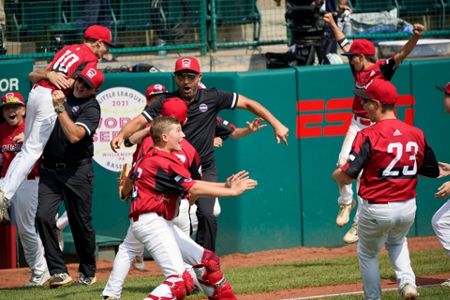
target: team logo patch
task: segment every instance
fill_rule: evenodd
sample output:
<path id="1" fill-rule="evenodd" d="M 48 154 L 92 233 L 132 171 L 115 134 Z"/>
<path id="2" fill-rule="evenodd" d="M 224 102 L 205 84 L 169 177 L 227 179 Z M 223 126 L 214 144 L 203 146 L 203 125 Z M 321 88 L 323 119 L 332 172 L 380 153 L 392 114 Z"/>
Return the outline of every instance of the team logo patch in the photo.
<path id="1" fill-rule="evenodd" d="M 181 61 L 182 63 L 183 68 L 190 68 L 191 64 L 191 59 L 186 58 Z"/>
<path id="2" fill-rule="evenodd" d="M 97 76 L 97 73 L 95 69 L 91 68 L 86 72 L 86 74 L 87 76 L 92 79 L 96 74 Z"/>
<path id="3" fill-rule="evenodd" d="M 199 107 L 200 112 L 206 112 L 208 109 L 207 105 L 205 104 L 201 104 Z"/>
<path id="4" fill-rule="evenodd" d="M 75 113 L 79 110 L 79 106 L 76 106 L 72 107 L 72 112 Z"/>

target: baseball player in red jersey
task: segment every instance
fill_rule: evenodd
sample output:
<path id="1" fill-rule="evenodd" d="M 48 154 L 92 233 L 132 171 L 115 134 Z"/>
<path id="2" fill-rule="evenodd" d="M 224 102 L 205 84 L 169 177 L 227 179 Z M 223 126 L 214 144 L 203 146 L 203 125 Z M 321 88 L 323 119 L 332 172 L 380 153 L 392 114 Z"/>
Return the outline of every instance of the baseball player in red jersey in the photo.
<path id="1" fill-rule="evenodd" d="M 363 199 L 359 219 L 358 233 L 359 237 L 358 248 L 358 255 L 363 284 L 365 299 L 381 299 L 380 278 L 378 256 L 380 249 L 385 245 L 394 268 L 400 292 L 404 299 L 418 299 L 415 280 L 415 275 L 411 267 L 406 236 L 414 221 L 416 209 L 416 187 L 418 174 L 429 177 L 437 177 L 439 173 L 438 163 L 432 150 L 426 141 L 422 131 L 397 119 L 395 113 L 395 104 L 398 96 L 395 87 L 388 81 L 376 77 L 362 89 L 356 89 L 355 94 L 363 99 L 363 107 L 367 111 L 369 120 L 375 124 L 358 132 L 346 163 L 334 171 L 333 178 L 340 184 L 348 184 L 355 180 L 362 170 L 358 195 Z"/>
<path id="2" fill-rule="evenodd" d="M 325 22 L 328 23 L 333 32 L 338 43 L 348 58 L 355 82 L 355 88 L 362 88 L 374 78 L 382 78 L 390 81 L 395 71 L 413 49 L 424 32 L 424 26 L 415 23 L 413 29 L 413 34 L 404 46 L 398 52 L 388 59 L 376 60 L 376 52 L 375 47 L 372 42 L 364 39 L 355 39 L 351 45 L 334 21 L 332 14 L 328 13 L 324 17 Z M 361 104 L 361 99 L 355 95 L 352 107 L 353 117 L 350 125 L 343 142 L 337 163 L 338 167 L 342 165 L 346 162 L 356 133 L 372 124 Z M 353 198 L 352 184 L 348 185 L 339 185 L 339 192 L 338 203 L 340 207 L 336 220 L 336 224 L 340 227 L 346 225 L 349 221 L 350 213 L 357 203 Z M 354 217 L 354 223 L 351 228 L 345 235 L 343 239 L 346 243 L 353 243 L 358 240 L 357 231 L 359 208 Z M 360 205 L 361 199 L 357 198 Z"/>
<path id="3" fill-rule="evenodd" d="M 448 199 L 435 213 L 432 218 L 432 226 L 435 233 L 439 239 L 441 244 L 450 257 L 450 199 Z M 447 199 L 450 195 L 450 180 L 442 184 L 437 190 L 435 197 L 439 199 Z M 450 114 L 450 82 L 444 87 L 436 87 L 444 93 L 444 103 L 445 111 Z M 439 162 L 440 173 L 439 177 L 450 176 L 450 164 L 442 162 Z M 448 279 L 440 285 L 445 286 L 450 287 L 450 279 Z"/>
<path id="4" fill-rule="evenodd" d="M 122 250 L 127 254 L 121 255 L 122 259 L 128 259 L 128 269 L 134 254 L 126 251 L 134 251 L 143 244 L 160 267 L 166 279 L 148 295 L 146 299 L 182 299 L 193 290 L 194 285 L 192 276 L 185 270 L 183 261 L 192 265 L 203 289 L 210 299 L 236 299 L 229 283 L 225 279 L 220 269 L 219 258 L 214 252 L 204 249 L 192 240 L 170 221 L 176 214 L 178 201 L 185 193 L 190 193 L 194 196 L 202 195 L 221 196 L 236 196 L 256 186 L 256 182 L 248 178 L 245 172 L 241 172 L 228 183 L 216 183 L 197 180 L 193 180 L 182 162 L 173 152 L 182 149 L 181 142 L 184 136 L 179 122 L 173 117 L 156 117 L 152 123 L 151 135 L 155 145 L 136 165 L 134 169 L 135 180 L 129 216 L 132 221 L 124 242 L 120 247 L 117 257 Z M 104 299 L 117 295 L 107 295 L 104 291 Z"/>
<path id="5" fill-rule="evenodd" d="M 103 292 L 104 298 L 108 299 L 120 298 L 124 283 L 130 268 L 130 255 L 136 253 L 133 264 L 138 270 L 143 270 L 145 266 L 143 261 L 144 245 L 131 237 L 119 247 L 119 251 L 115 259 L 112 271 Z M 189 171 L 194 179 L 201 179 L 200 170 L 200 159 L 196 151 L 191 144 L 184 139 L 181 142 L 182 149 L 174 153 Z M 131 136 L 128 143 L 137 143 L 137 148 L 133 156 L 133 166 L 149 152 L 154 145 L 153 140 L 150 135 L 150 126 Z M 168 98 L 163 102 L 162 116 L 173 116 L 178 119 L 183 124 L 187 118 L 187 106 L 185 102 L 178 98 Z M 190 225 L 188 211 L 181 211 L 181 203 L 189 200 L 180 199 L 179 214 L 171 221 L 187 235 L 190 236 Z M 147 89 L 147 104 L 151 103 L 154 97 L 162 92 L 166 91 L 163 85 L 164 89 L 157 89 L 161 92 L 148 92 L 154 90 L 154 85 Z M 197 286 L 199 285 L 191 266 L 186 265 L 186 269 L 189 271 Z"/>
<path id="6" fill-rule="evenodd" d="M 0 220 L 9 218 L 5 208 L 9 205 L 9 201 L 41 155 L 44 148 L 50 136 L 56 120 L 56 114 L 55 109 L 52 104 L 52 99 L 51 95 L 54 90 L 62 90 L 67 94 L 69 89 L 71 89 L 74 81 L 74 77 L 86 67 L 96 68 L 98 60 L 104 56 L 109 50 L 111 46 L 111 33 L 108 28 L 98 25 L 92 25 L 86 29 L 83 36 L 84 43 L 67 46 L 57 52 L 52 61 L 45 70 L 38 70 L 31 72 L 29 77 L 32 82 L 36 83 L 30 92 L 27 105 L 27 121 L 25 131 L 25 140 L 21 151 L 11 163 L 11 167 L 8 171 L 0 188 Z"/>
<path id="7" fill-rule="evenodd" d="M 50 277 L 44 255 L 44 249 L 39 235 L 35 226 L 35 219 L 38 202 L 38 184 L 39 180 L 38 167 L 37 163 L 26 178 L 19 186 L 17 192 L 12 199 L 11 213 L 12 217 L 12 223 L 16 226 L 19 238 L 23 247 L 25 259 L 32 272 L 31 278 L 25 285 L 25 287 L 39 286 L 45 284 Z M 23 140 L 21 137 L 25 128 L 25 105 L 23 96 L 17 92 L 10 92 L 2 95 L 2 113 L 6 122 L 0 125 L 0 143 L 2 164 L 0 161 L 0 181 L 2 181 L 14 157 L 21 149 L 21 145 Z"/>

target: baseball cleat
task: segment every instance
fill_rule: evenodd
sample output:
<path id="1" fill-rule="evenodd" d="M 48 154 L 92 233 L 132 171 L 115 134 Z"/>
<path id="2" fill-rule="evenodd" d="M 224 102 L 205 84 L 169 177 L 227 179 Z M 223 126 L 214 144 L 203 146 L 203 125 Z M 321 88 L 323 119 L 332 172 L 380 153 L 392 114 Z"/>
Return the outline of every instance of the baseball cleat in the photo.
<path id="1" fill-rule="evenodd" d="M 336 220 L 336 224 L 340 227 L 342 227 L 346 225 L 349 221 L 350 216 L 351 212 L 356 205 L 356 202 L 353 198 L 352 201 L 350 204 L 341 204 L 340 207 Z"/>
<path id="2" fill-rule="evenodd" d="M 348 230 L 346 234 L 344 235 L 343 240 L 345 243 L 350 244 L 356 243 L 359 239 L 358 234 L 358 223 L 353 223 L 352 227 Z"/>
<path id="3" fill-rule="evenodd" d="M 80 272 L 79 277 L 73 284 L 76 285 L 87 285 L 85 286 L 94 285 L 92 284 L 96 283 L 97 279 L 95 276 L 91 277 L 86 276 Z"/>
<path id="4" fill-rule="evenodd" d="M 65 273 L 59 273 L 51 276 L 51 277 L 48 281 L 50 288 L 54 288 L 67 285 L 71 283 L 72 281 L 72 279 L 69 274 Z"/>
<path id="5" fill-rule="evenodd" d="M 440 286 L 443 286 L 450 287 L 450 279 L 447 279 L 447 280 L 441 283 Z"/>
<path id="6" fill-rule="evenodd" d="M 23 286 L 25 287 L 30 287 L 41 286 L 45 285 L 50 278 L 50 275 L 48 271 L 46 270 L 44 273 L 40 274 L 36 274 L 33 272 L 31 279 Z"/>
<path id="7" fill-rule="evenodd" d="M 408 283 L 406 283 L 401 289 L 401 295 L 403 299 L 408 300 L 417 300 L 419 299 L 419 295 L 416 288 L 410 284 Z"/>
<path id="8" fill-rule="evenodd" d="M 135 269 L 141 271 L 145 271 L 145 265 L 144 260 L 142 256 L 136 256 L 133 262 L 133 265 Z"/>

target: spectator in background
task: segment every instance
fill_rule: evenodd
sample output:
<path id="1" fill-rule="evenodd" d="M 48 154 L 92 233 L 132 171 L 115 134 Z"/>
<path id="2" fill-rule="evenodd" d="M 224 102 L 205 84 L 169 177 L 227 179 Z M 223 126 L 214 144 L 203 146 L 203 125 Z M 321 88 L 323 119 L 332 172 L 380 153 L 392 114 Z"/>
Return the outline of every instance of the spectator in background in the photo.
<path id="1" fill-rule="evenodd" d="M 80 17 L 76 21 L 77 25 L 82 32 L 88 27 L 96 24 L 111 28 L 112 22 L 111 5 L 110 0 L 81 0 L 77 2 L 80 9 Z"/>

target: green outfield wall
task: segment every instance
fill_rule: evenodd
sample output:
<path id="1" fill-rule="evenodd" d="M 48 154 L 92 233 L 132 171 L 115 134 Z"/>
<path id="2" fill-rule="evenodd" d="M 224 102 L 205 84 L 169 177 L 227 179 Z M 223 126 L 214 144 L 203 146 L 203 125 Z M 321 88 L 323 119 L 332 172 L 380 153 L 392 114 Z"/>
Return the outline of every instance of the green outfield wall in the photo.
<path id="1" fill-rule="evenodd" d="M 279 248 L 302 246 L 343 246 L 342 237 L 351 224 L 339 229 L 334 223 L 338 208 L 336 200 L 338 195 L 337 187 L 331 178 L 345 133 L 350 120 L 353 80 L 348 65 L 333 65 L 233 73 L 205 73 L 202 81 L 207 86 L 237 92 L 262 103 L 290 129 L 288 146 L 277 144 L 271 128 L 267 127 L 255 134 L 240 140 L 227 139 L 222 148 L 216 150 L 219 177 L 223 180 L 229 175 L 241 169 L 249 170 L 252 177 L 258 180 L 258 188 L 240 197 L 220 200 L 222 211 L 219 218 L 218 239 L 218 253 L 223 254 L 237 252 L 251 252 Z M 93 210 L 94 224 L 97 234 L 124 238 L 129 224 L 127 214 L 129 206 L 117 198 L 117 170 L 131 157 L 122 149 L 115 155 L 107 147 L 109 141 L 127 120 L 141 111 L 144 104 L 142 95 L 149 84 L 162 83 L 172 91 L 175 87 L 171 73 L 116 73 L 106 75 L 106 80 L 98 96 L 102 106 L 102 121 L 96 136 L 95 184 Z M 450 117 L 443 111 L 443 94 L 435 89 L 435 85 L 443 85 L 449 81 L 450 59 L 405 62 L 399 69 L 393 79 L 401 95 L 398 107 L 398 117 L 423 129 L 439 160 L 450 161 L 450 141 L 448 132 Z M 409 236 L 432 235 L 431 216 L 443 202 L 433 198 L 434 191 L 445 179 L 429 179 L 421 178 L 418 187 L 418 211 L 415 225 Z M 1 79 L 19 78 L 19 91 L 26 93 L 25 83 L 32 66 L 32 61 L 9 61 L 0 63 Z M 243 128 L 253 117 L 248 111 L 223 111 L 220 116 Z"/>

